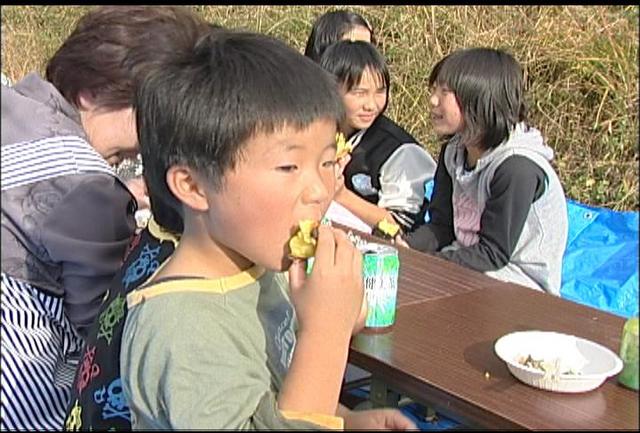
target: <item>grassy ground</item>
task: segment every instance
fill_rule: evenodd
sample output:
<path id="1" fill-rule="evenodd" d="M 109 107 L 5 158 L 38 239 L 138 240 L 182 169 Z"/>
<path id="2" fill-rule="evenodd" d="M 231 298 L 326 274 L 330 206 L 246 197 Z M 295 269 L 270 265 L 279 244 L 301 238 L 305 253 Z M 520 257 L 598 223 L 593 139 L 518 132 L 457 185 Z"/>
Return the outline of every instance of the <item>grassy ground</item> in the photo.
<path id="1" fill-rule="evenodd" d="M 414 134 L 436 158 L 439 149 L 428 120 L 428 91 L 426 83 L 431 67 L 444 55 L 459 47 L 488 46 L 504 48 L 512 52 L 524 67 L 527 81 L 531 123 L 541 130 L 556 153 L 555 165 L 568 197 L 590 204 L 622 210 L 638 210 L 638 137 L 638 90 L 639 8 L 635 6 L 353 6 L 353 10 L 361 13 L 371 21 L 376 31 L 379 46 L 387 57 L 392 73 L 392 97 L 388 114 Z M 81 6 L 2 6 L 2 71 L 15 81 L 33 69 L 42 72 L 47 59 L 71 30 L 76 19 L 89 8 Z M 333 7 L 322 6 L 195 6 L 195 10 L 209 20 L 227 26 L 263 32 L 281 38 L 302 51 L 314 17 Z"/>

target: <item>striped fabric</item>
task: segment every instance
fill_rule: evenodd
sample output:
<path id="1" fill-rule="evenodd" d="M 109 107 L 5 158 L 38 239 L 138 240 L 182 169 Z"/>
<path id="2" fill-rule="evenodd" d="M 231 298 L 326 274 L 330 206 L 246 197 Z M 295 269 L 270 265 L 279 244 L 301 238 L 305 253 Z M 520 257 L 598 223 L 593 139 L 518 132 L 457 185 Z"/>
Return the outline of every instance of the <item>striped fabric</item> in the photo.
<path id="1" fill-rule="evenodd" d="M 62 429 L 69 396 L 69 390 L 74 377 L 76 365 L 82 345 L 82 341 L 72 328 L 63 311 L 62 299 L 45 294 L 32 286 L 9 277 L 3 271 L 1 283 L 1 321 L 2 339 L 1 343 L 0 394 L 1 408 L 0 430 L 58 431 Z"/>
<path id="2" fill-rule="evenodd" d="M 88 143 L 82 138 L 75 136 L 60 136 L 62 137 L 47 138 L 33 141 L 19 142 L 2 146 L 0 182 L 1 191 L 60 176 L 77 174 L 85 172 L 103 172 L 111 175 L 115 175 L 113 170 L 101 155 Z"/>

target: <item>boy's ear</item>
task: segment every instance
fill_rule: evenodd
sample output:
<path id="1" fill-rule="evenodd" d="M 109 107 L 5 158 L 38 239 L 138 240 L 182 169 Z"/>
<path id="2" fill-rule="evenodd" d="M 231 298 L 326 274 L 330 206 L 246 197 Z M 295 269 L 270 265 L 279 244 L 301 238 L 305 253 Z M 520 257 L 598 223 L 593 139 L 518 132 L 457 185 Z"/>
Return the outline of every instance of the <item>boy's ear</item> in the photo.
<path id="1" fill-rule="evenodd" d="M 186 166 L 174 165 L 167 170 L 166 177 L 166 181 L 169 189 L 176 198 L 183 204 L 197 211 L 206 211 L 209 209 L 208 200 L 200 178 L 193 170 Z"/>

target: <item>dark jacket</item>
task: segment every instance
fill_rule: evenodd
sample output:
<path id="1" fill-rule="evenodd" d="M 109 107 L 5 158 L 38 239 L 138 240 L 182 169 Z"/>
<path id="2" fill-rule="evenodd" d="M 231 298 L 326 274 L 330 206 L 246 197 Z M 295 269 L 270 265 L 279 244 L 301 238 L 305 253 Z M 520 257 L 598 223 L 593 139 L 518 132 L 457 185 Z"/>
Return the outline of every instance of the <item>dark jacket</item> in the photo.
<path id="1" fill-rule="evenodd" d="M 414 137 L 393 121 L 381 114 L 370 127 L 366 129 L 352 152 L 350 161 L 344 171 L 346 187 L 364 199 L 375 205 L 380 205 L 380 193 L 383 188 L 381 181 L 381 173 L 383 169 L 399 171 L 405 171 L 407 181 L 417 183 L 412 187 L 419 191 L 413 198 L 414 202 L 402 202 L 386 208 L 395 216 L 397 222 L 407 229 L 422 224 L 429 201 L 424 196 L 424 184 L 434 177 L 436 165 L 434 160 Z M 401 151 L 412 152 L 413 167 L 401 166 L 389 167 L 388 163 L 393 155 Z"/>

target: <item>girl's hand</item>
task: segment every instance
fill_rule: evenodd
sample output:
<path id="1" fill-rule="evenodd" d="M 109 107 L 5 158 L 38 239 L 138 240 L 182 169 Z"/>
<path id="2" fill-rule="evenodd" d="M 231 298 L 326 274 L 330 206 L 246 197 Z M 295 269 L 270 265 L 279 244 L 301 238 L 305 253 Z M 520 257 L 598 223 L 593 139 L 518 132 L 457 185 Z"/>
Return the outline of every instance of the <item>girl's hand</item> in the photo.
<path id="1" fill-rule="evenodd" d="M 384 408 L 358 411 L 351 411 L 344 416 L 344 430 L 378 430 L 382 429 L 387 430 L 419 430 L 413 421 L 406 416 L 398 409 Z"/>
<path id="2" fill-rule="evenodd" d="M 399 245 L 406 248 L 410 248 L 409 244 L 402 238 L 402 234 L 399 234 L 395 236 L 394 240 L 394 244 Z"/>

